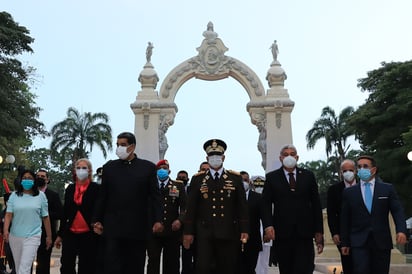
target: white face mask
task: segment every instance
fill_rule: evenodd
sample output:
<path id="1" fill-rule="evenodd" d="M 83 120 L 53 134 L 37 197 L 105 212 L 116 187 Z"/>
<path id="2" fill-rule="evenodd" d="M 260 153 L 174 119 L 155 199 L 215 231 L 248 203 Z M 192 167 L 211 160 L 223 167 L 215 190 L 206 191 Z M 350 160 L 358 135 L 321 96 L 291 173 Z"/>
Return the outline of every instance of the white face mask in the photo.
<path id="1" fill-rule="evenodd" d="M 86 169 L 76 169 L 76 174 L 77 178 L 81 181 L 85 180 L 88 176 L 88 170 Z"/>
<path id="2" fill-rule="evenodd" d="M 116 149 L 116 154 L 121 160 L 125 160 L 129 157 L 130 153 L 128 152 L 127 151 L 127 150 L 129 146 L 118 146 Z"/>
<path id="3" fill-rule="evenodd" d="M 283 165 L 287 168 L 293 168 L 295 167 L 297 162 L 295 158 L 294 157 L 289 155 L 290 156 L 285 157 L 282 162 L 283 162 Z"/>
<path id="4" fill-rule="evenodd" d="M 355 176 L 354 172 L 350 171 L 346 171 L 343 173 L 343 177 L 346 182 L 352 182 Z"/>
<path id="5" fill-rule="evenodd" d="M 219 155 L 213 155 L 208 157 L 208 161 L 209 165 L 213 168 L 216 169 L 222 166 L 223 162 L 223 156 Z"/>
<path id="6" fill-rule="evenodd" d="M 243 186 L 246 192 L 247 191 L 250 189 L 250 184 L 247 182 L 243 181 Z"/>
<path id="7" fill-rule="evenodd" d="M 255 190 L 255 192 L 262 194 L 263 190 L 263 187 L 256 187 Z"/>

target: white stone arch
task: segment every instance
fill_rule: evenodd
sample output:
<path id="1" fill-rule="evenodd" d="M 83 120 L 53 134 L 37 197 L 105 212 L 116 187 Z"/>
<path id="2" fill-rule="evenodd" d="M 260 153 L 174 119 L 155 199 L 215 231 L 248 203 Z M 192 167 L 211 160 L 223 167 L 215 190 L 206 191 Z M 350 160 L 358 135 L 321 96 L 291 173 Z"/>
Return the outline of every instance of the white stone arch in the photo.
<path id="1" fill-rule="evenodd" d="M 262 156 L 262 167 L 267 171 L 277 168 L 280 164 L 277 157 L 281 146 L 287 143 L 292 143 L 292 137 L 290 115 L 295 103 L 290 100 L 287 90 L 283 86 L 286 75 L 277 59 L 277 52 L 273 56 L 273 61 L 266 77 L 270 88 L 266 92 L 261 81 L 254 71 L 238 59 L 225 55 L 228 49 L 213 29 L 213 24 L 209 23 L 206 31 L 203 32 L 204 39 L 197 49 L 198 55 L 190 58 L 178 65 L 169 72 L 162 84 L 159 92 L 155 91 L 159 78 L 150 61 L 153 48 L 153 44 L 149 42 L 146 54 L 147 62 L 139 77 L 142 88 L 131 107 L 135 115 L 135 132 L 137 139 L 137 152 L 140 157 L 156 162 L 164 157 L 168 147 L 166 134 L 168 129 L 174 122 L 175 115 L 178 110 L 174 101 L 177 93 L 184 83 L 193 78 L 211 81 L 216 81 L 231 77 L 240 83 L 248 94 L 250 101 L 247 105 L 247 110 L 251 118 L 251 122 L 257 127 L 259 134 L 257 142 L 257 148 Z"/>

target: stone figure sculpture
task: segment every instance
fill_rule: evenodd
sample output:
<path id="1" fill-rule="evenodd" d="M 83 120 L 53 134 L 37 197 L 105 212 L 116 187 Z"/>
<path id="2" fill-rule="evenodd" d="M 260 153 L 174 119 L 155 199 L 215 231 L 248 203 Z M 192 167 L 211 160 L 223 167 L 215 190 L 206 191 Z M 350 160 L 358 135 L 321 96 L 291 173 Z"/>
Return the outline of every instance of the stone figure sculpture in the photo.
<path id="1" fill-rule="evenodd" d="M 272 52 L 273 57 L 273 61 L 276 62 L 277 62 L 277 59 L 279 51 L 278 47 L 277 42 L 275 39 L 274 41 L 270 48 Z"/>
<path id="2" fill-rule="evenodd" d="M 151 62 L 152 50 L 154 47 L 152 43 L 153 42 L 148 42 L 148 45 L 146 51 L 146 59 L 148 63 Z"/>

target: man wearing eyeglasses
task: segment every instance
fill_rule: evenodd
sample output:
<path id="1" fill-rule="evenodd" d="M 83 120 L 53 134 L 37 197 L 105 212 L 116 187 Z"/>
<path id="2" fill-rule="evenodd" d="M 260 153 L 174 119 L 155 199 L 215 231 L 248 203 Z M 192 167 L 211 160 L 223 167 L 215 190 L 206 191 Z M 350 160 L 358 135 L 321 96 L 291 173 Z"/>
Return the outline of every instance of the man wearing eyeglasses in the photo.
<path id="1" fill-rule="evenodd" d="M 57 227 L 58 223 L 63 217 L 63 206 L 58 193 L 47 187 L 50 182 L 50 178 L 46 169 L 39 169 L 36 174 L 35 182 L 39 190 L 44 192 L 48 201 L 48 208 L 51 226 L 52 238 L 52 242 L 54 242 L 57 236 Z M 37 256 L 36 263 L 37 261 L 36 272 L 38 274 L 50 274 L 50 260 L 53 247 L 46 249 L 46 235 L 45 230 L 43 224 L 42 231 L 41 242 L 37 252 Z"/>
<path id="2" fill-rule="evenodd" d="M 401 245 L 406 243 L 406 225 L 404 211 L 393 185 L 383 182 L 381 178 L 377 176 L 377 167 L 374 158 L 370 156 L 360 156 L 357 161 L 357 174 L 360 180 L 360 183 L 344 190 L 341 218 L 341 237 L 342 255 L 352 254 L 353 268 L 355 274 L 385 274 L 389 273 L 391 250 L 393 246 L 389 222 L 389 212 L 392 215 L 396 229 L 396 242 Z"/>

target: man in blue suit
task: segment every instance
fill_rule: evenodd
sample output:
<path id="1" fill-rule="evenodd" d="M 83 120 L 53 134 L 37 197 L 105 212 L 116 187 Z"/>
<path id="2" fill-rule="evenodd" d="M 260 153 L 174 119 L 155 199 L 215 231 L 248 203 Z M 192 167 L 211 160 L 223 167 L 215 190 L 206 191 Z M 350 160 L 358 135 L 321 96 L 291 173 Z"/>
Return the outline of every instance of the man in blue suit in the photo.
<path id="1" fill-rule="evenodd" d="M 375 160 L 370 156 L 360 156 L 357 161 L 358 172 L 357 174 L 360 179 L 360 183 L 344 190 L 341 217 L 341 237 L 342 255 L 348 255 L 350 251 L 352 255 L 354 273 L 371 274 L 385 274 L 389 273 L 391 250 L 393 246 L 389 222 L 389 212 L 391 213 L 396 227 L 396 243 L 401 244 L 406 244 L 406 223 L 403 209 L 396 192 L 394 188 L 391 184 L 385 183 L 376 175 L 377 169 Z"/>

